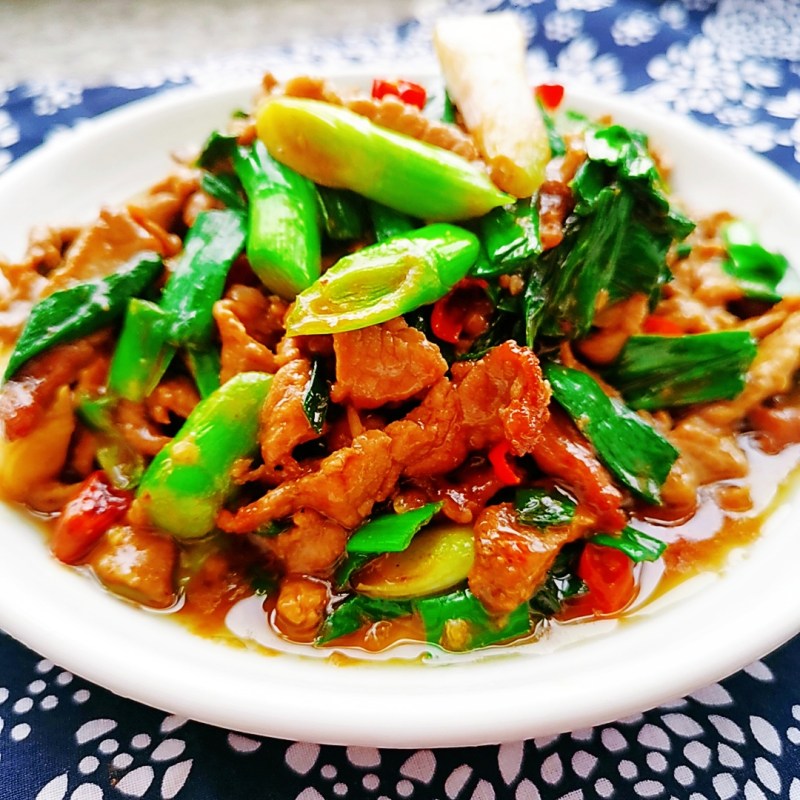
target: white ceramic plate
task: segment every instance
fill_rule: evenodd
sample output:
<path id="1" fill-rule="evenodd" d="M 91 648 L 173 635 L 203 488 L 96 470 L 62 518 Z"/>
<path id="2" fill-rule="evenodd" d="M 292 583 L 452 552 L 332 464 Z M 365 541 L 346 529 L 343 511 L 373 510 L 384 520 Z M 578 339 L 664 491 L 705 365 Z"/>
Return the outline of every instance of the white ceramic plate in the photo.
<path id="1" fill-rule="evenodd" d="M 800 539 L 796 532 L 800 493 L 788 495 L 757 543 L 718 574 L 704 576 L 636 614 L 630 622 L 595 626 L 572 642 L 553 643 L 445 665 L 384 663 L 338 667 L 320 659 L 287 654 L 273 656 L 196 637 L 163 615 L 148 613 L 107 595 L 81 573 L 62 567 L 49 555 L 39 531 L 11 508 L 0 507 L 3 551 L 0 560 L 0 625 L 16 638 L 70 670 L 121 695 L 198 720 L 247 732 L 316 742 L 403 747 L 474 745 L 556 733 L 600 723 L 641 711 L 720 679 L 774 648 L 800 630 L 800 594 L 796 587 L 796 566 L 800 561 Z M 168 152 L 201 141 L 213 129 L 223 125 L 229 112 L 250 102 L 250 87 L 210 91 L 174 91 L 112 113 L 50 143 L 12 167 L 0 180 L 0 252 L 12 257 L 21 256 L 29 229 L 36 224 L 87 221 L 103 203 L 116 203 L 161 177 L 169 167 Z M 800 265 L 800 192 L 792 181 L 766 163 L 732 148 L 720 136 L 676 118 L 650 113 L 634 100 L 601 100 L 573 95 L 566 102 L 591 114 L 612 112 L 619 121 L 649 131 L 655 144 L 673 159 L 676 190 L 698 212 L 727 208 L 755 222 L 766 245 L 780 250 Z"/>

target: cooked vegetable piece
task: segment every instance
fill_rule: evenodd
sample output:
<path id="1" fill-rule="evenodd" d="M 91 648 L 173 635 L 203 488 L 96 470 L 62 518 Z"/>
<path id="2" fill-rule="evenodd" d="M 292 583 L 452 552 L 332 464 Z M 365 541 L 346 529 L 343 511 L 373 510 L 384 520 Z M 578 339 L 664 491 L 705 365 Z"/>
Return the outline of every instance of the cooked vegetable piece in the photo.
<path id="1" fill-rule="evenodd" d="M 197 387 L 201 398 L 205 399 L 220 387 L 220 372 L 221 368 L 219 351 L 211 346 L 207 349 L 190 349 L 185 351 L 187 364 Z"/>
<path id="2" fill-rule="evenodd" d="M 208 172 L 204 172 L 201 178 L 201 189 L 219 201 L 229 209 L 242 213 L 246 213 L 247 205 L 240 194 L 241 184 L 234 175 L 226 174 L 216 174 Z"/>
<path id="3" fill-rule="evenodd" d="M 274 158 L 323 186 L 350 189 L 369 199 L 386 205 L 398 211 L 430 221 L 455 221 L 483 215 L 492 208 L 508 203 L 513 199 L 499 190 L 479 168 L 452 152 L 385 129 L 346 109 L 318 101 L 284 97 L 267 101 L 257 114 L 258 135 Z"/>
<path id="4" fill-rule="evenodd" d="M 471 297 L 478 291 L 485 294 L 488 290 L 488 284 L 484 279 L 467 277 L 461 280 L 449 293 L 435 302 L 430 315 L 430 330 L 437 339 L 450 344 L 457 344 L 463 331 L 466 320 L 472 309 Z"/>
<path id="5" fill-rule="evenodd" d="M 515 499 L 515 507 L 522 522 L 542 528 L 552 526 L 570 524 L 575 514 L 576 504 L 557 489 L 549 490 L 538 488 L 516 490 Z"/>
<path id="6" fill-rule="evenodd" d="M 361 238 L 364 234 L 367 226 L 365 202 L 360 196 L 350 191 L 322 186 L 318 186 L 319 207 L 325 232 L 330 239 L 338 241 L 343 241 Z"/>
<path id="7" fill-rule="evenodd" d="M 587 614 L 606 615 L 618 613 L 631 603 L 637 592 L 633 572 L 633 561 L 620 550 L 588 542 L 584 547 L 578 563 L 577 572 L 588 588 L 588 592 L 578 597 L 569 604 L 570 614 L 574 616 Z"/>
<path id="8" fill-rule="evenodd" d="M 644 533 L 630 526 L 626 526 L 618 535 L 612 535 L 600 533 L 591 537 L 590 541 L 597 545 L 601 545 L 619 550 L 635 563 L 639 563 L 643 561 L 655 561 L 661 556 L 666 548 L 666 543 L 654 537 Z"/>
<path id="9" fill-rule="evenodd" d="M 498 272 L 508 271 L 525 265 L 542 251 L 538 230 L 539 218 L 535 204 L 529 199 L 524 199 L 511 206 L 495 208 L 480 220 L 480 234 L 489 259 Z"/>
<path id="10" fill-rule="evenodd" d="M 544 169 L 551 156 L 547 132 L 540 111 L 531 90 L 525 67 L 527 44 L 523 29 L 515 17 L 506 13 L 477 16 L 451 16 L 438 21 L 434 31 L 434 44 L 448 91 L 489 166 L 492 179 L 500 188 L 518 197 L 528 197 L 534 194 L 544 179 Z"/>
<path id="11" fill-rule="evenodd" d="M 80 283 L 49 295 L 35 305 L 10 357 L 4 376 L 6 381 L 26 362 L 54 345 L 70 341 L 87 335 L 115 322 L 124 312 L 130 298 L 142 292 L 155 278 L 162 268 L 161 256 L 153 252 L 145 251 L 136 254 L 115 273 L 99 281 Z"/>
<path id="12" fill-rule="evenodd" d="M 414 608 L 421 616 L 424 624 L 428 641 L 435 644 L 447 644 L 442 640 L 456 637 L 445 637 L 447 626 L 453 622 L 463 621 L 467 627 L 466 634 L 459 649 L 474 649 L 500 643 L 529 634 L 532 630 L 528 603 L 522 604 L 509 614 L 498 618 L 493 618 L 469 590 L 464 589 L 446 595 L 421 599 L 414 602 Z"/>
<path id="13" fill-rule="evenodd" d="M 64 563 L 71 564 L 79 563 L 107 530 L 122 518 L 130 506 L 133 495 L 113 488 L 104 472 L 99 471 L 93 473 L 83 481 L 74 498 L 65 505 L 56 523 L 51 541 L 51 548 L 55 556 Z"/>
<path id="14" fill-rule="evenodd" d="M 183 251 L 178 257 L 163 293 L 160 304 L 168 316 L 168 340 L 172 345 L 202 348 L 209 345 L 214 326 L 212 306 L 222 295 L 226 278 L 232 264 L 243 248 L 245 241 L 245 220 L 241 212 L 230 210 L 212 210 L 200 212 L 185 238 Z"/>
<path id="15" fill-rule="evenodd" d="M 678 336 L 648 335 L 636 335 L 629 338 L 615 363 L 603 374 L 621 393 L 631 408 L 650 410 L 734 398 L 744 389 L 748 369 L 757 352 L 756 343 L 749 332 L 729 330 Z"/>
<path id="16" fill-rule="evenodd" d="M 588 373 L 549 362 L 542 368 L 551 386 L 554 398 L 568 413 L 596 450 L 599 457 L 613 474 L 626 486 L 646 501 L 656 504 L 661 502 L 660 489 L 679 453 L 668 441 L 643 419 L 620 402 L 607 396 L 597 382 Z"/>
<path id="17" fill-rule="evenodd" d="M 316 433 L 322 433 L 328 409 L 330 397 L 330 383 L 325 376 L 319 359 L 315 359 L 312 364 L 309 382 L 302 399 L 303 410 L 309 423 Z"/>
<path id="18" fill-rule="evenodd" d="M 117 398 L 107 395 L 102 397 L 81 399 L 76 409 L 77 415 L 93 433 L 97 442 L 95 458 L 115 488 L 123 490 L 132 490 L 138 485 L 145 470 L 145 464 L 143 456 L 131 446 L 114 420 L 112 410 Z"/>
<path id="19" fill-rule="evenodd" d="M 129 303 L 109 370 L 108 389 L 112 394 L 134 402 L 140 401 L 150 394 L 162 378 L 175 352 L 175 348 L 167 342 L 167 327 L 171 317 L 161 308 L 152 302 L 133 297 Z"/>
<path id="20" fill-rule="evenodd" d="M 347 634 L 352 633 L 368 623 L 381 620 L 394 619 L 411 613 L 411 604 L 406 602 L 372 598 L 355 594 L 347 599 L 335 608 L 325 621 L 320 634 L 314 643 L 322 645 Z"/>
<path id="21" fill-rule="evenodd" d="M 518 485 L 522 480 L 521 475 L 516 472 L 509 462 L 509 458 L 511 455 L 511 444 L 506 440 L 502 440 L 490 448 L 487 454 L 488 460 L 492 467 L 494 473 L 501 483 L 507 486 L 511 486 Z"/>
<path id="22" fill-rule="evenodd" d="M 261 282 L 272 292 L 286 299 L 290 299 L 313 283 L 321 271 L 321 251 L 316 188 L 311 181 L 273 158 L 261 142 L 256 140 L 250 148 L 240 147 L 234 152 L 234 166 L 249 199 L 246 249 L 249 262 Z"/>
<path id="23" fill-rule="evenodd" d="M 418 222 L 410 216 L 394 210 L 380 203 L 371 201 L 367 203 L 369 215 L 372 223 L 375 238 L 377 242 L 382 242 L 399 235 L 404 234 L 419 226 Z"/>
<path id="24" fill-rule="evenodd" d="M 477 237 L 460 227 L 441 223 L 430 225 L 358 251 L 342 258 L 331 267 L 310 287 L 297 296 L 296 301 L 285 321 L 288 336 L 351 331 L 387 321 L 438 299 L 446 294 L 467 272 L 477 256 L 479 247 Z"/>
<path id="25" fill-rule="evenodd" d="M 531 611 L 548 619 L 561 611 L 565 601 L 578 597 L 587 591 L 587 587 L 583 580 L 577 575 L 577 562 L 579 555 L 583 548 L 583 542 L 574 542 L 566 545 L 560 550 L 553 565 L 549 571 L 544 581 L 530 601 Z"/>
<path id="26" fill-rule="evenodd" d="M 386 514 L 369 521 L 354 532 L 349 539 L 346 548 L 348 553 L 367 553 L 400 552 L 408 547 L 416 533 L 429 523 L 433 517 L 441 508 L 442 503 L 429 503 L 401 514 Z"/>
<path id="27" fill-rule="evenodd" d="M 723 269 L 737 280 L 747 297 L 772 303 L 779 301 L 782 295 L 781 284 L 787 274 L 788 261 L 783 255 L 769 251 L 759 243 L 754 228 L 750 225 L 739 220 L 735 220 L 723 225 L 721 230 L 722 238 L 729 257 L 722 262 Z"/>
<path id="28" fill-rule="evenodd" d="M 234 463 L 255 453 L 258 447 L 257 436 L 259 413 L 272 382 L 272 375 L 246 371 L 235 376 L 198 404 L 173 440 L 160 451 L 150 464 L 139 486 L 136 502 L 139 510 L 155 526 L 183 540 L 204 536 L 213 530 L 217 514 L 234 489 L 231 472 Z"/>
<path id="29" fill-rule="evenodd" d="M 465 581 L 473 564 L 474 556 L 473 532 L 469 526 L 449 524 L 431 527 L 417 534 L 406 548 L 399 552 L 388 552 L 371 560 L 350 579 L 356 591 L 367 596 L 391 599 L 405 599 L 437 594 Z"/>
<path id="30" fill-rule="evenodd" d="M 532 346 L 539 334 L 556 337 L 578 338 L 588 333 L 594 318 L 598 295 L 608 287 L 615 269 L 627 231 L 633 206 L 633 197 L 628 193 L 605 188 L 599 195 L 593 213 L 584 217 L 577 217 L 567 225 L 562 243 L 546 252 L 535 264 L 530 274 L 525 295 L 525 313 L 528 345 Z"/>

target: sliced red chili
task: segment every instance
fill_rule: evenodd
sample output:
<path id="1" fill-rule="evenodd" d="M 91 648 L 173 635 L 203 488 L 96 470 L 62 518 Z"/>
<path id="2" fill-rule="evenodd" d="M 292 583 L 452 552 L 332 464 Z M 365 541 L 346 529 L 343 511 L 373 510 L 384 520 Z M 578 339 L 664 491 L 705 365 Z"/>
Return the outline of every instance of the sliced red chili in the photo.
<path id="1" fill-rule="evenodd" d="M 488 282 L 479 278 L 464 278 L 444 297 L 434 303 L 431 315 L 431 328 L 434 334 L 439 340 L 456 345 L 463 330 L 466 315 L 468 311 L 468 306 L 459 300 L 459 296 L 466 290 L 478 288 L 484 291 L 488 289 Z"/>
<path id="2" fill-rule="evenodd" d="M 557 84 L 541 84 L 536 86 L 534 91 L 536 96 L 547 111 L 553 111 L 557 109 L 563 100 L 565 90 L 563 85 Z"/>
<path id="3" fill-rule="evenodd" d="M 404 80 L 391 81 L 383 79 L 374 79 L 372 86 L 372 97 L 376 99 L 382 99 L 388 95 L 397 96 L 405 103 L 412 105 L 420 109 L 424 109 L 427 99 L 427 93 L 425 88 L 418 84 Z"/>
<path id="4" fill-rule="evenodd" d="M 634 598 L 636 590 L 631 559 L 619 550 L 589 542 L 585 546 L 578 563 L 577 574 L 586 584 L 589 590 L 587 594 L 570 603 L 569 616 L 614 614 L 624 609 Z"/>
<path id="5" fill-rule="evenodd" d="M 521 481 L 521 477 L 512 467 L 508 459 L 510 453 L 511 445 L 507 440 L 503 440 L 491 448 L 488 453 L 488 458 L 497 477 L 504 484 L 509 486 L 514 485 L 518 485 Z"/>
<path id="6" fill-rule="evenodd" d="M 88 476 L 82 484 L 76 496 L 66 504 L 56 524 L 51 543 L 51 549 L 55 556 L 64 563 L 73 564 L 78 563 L 109 528 L 123 517 L 132 503 L 132 494 L 113 488 L 104 472 L 98 471 Z"/>
<path id="7" fill-rule="evenodd" d="M 668 318 L 656 315 L 650 315 L 643 321 L 642 329 L 644 333 L 668 336 L 679 336 L 684 334 L 683 329 L 676 323 Z"/>

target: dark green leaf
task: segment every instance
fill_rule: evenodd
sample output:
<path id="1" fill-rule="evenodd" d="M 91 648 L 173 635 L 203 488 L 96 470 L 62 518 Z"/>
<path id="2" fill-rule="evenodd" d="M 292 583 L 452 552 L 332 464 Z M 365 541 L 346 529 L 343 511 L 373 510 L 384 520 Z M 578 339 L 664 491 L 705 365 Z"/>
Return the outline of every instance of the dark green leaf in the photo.
<path id="1" fill-rule="evenodd" d="M 427 503 L 416 509 L 400 514 L 387 514 L 372 520 L 356 530 L 347 542 L 347 553 L 367 553 L 400 552 L 407 548 L 415 534 L 423 527 L 428 524 L 433 517 L 442 507 L 442 503 Z"/>
<path id="2" fill-rule="evenodd" d="M 526 198 L 510 206 L 495 208 L 482 218 L 479 224 L 480 236 L 488 257 L 496 272 L 506 272 L 524 265 L 541 252 L 541 244 L 539 238 L 539 217 L 535 202 L 530 198 Z"/>
<path id="3" fill-rule="evenodd" d="M 639 335 L 630 337 L 617 360 L 604 376 L 618 389 L 632 408 L 651 410 L 724 399 L 733 399 L 744 389 L 747 371 L 757 351 L 756 343 L 748 331 L 719 331 L 679 336 Z"/>
<path id="4" fill-rule="evenodd" d="M 371 598 L 361 595 L 353 595 L 337 606 L 324 622 L 321 632 L 316 641 L 318 645 L 324 644 L 345 635 L 356 631 L 363 626 L 375 621 L 397 618 L 411 613 L 411 604 L 406 601 L 394 601 Z"/>
<path id="5" fill-rule="evenodd" d="M 660 557 L 666 548 L 666 543 L 656 538 L 630 527 L 626 526 L 619 535 L 613 535 L 602 533 L 596 534 L 590 539 L 593 543 L 617 549 L 624 553 L 635 563 L 646 561 L 655 561 Z"/>
<path id="6" fill-rule="evenodd" d="M 196 163 L 199 167 L 208 170 L 216 170 L 224 161 L 229 163 L 238 144 L 236 136 L 222 134 L 215 131 L 208 138 L 202 148 Z"/>
<path id="7" fill-rule="evenodd" d="M 314 359 L 308 384 L 302 398 L 302 406 L 307 419 L 314 431 L 319 434 L 322 432 L 327 415 L 329 403 L 330 382 L 325 377 L 321 359 Z"/>
<path id="8" fill-rule="evenodd" d="M 368 201 L 368 211 L 371 221 L 376 242 L 382 242 L 410 231 L 419 226 L 418 222 L 409 216 L 374 201 Z"/>
<path id="9" fill-rule="evenodd" d="M 560 550 L 544 581 L 531 599 L 530 605 L 533 612 L 546 618 L 552 617 L 560 611 L 564 602 L 568 599 L 584 594 L 587 590 L 586 583 L 575 574 L 578 559 L 583 546 L 583 542 L 575 542 L 566 545 Z"/>
<path id="10" fill-rule="evenodd" d="M 362 197 L 353 192 L 347 190 L 316 186 L 322 221 L 326 233 L 329 238 L 338 241 L 358 239 L 364 236 L 367 228 L 367 211 L 365 201 Z"/>
<path id="11" fill-rule="evenodd" d="M 622 403 L 607 396 L 597 382 L 586 373 L 554 363 L 544 365 L 544 373 L 550 383 L 555 400 L 566 410 L 578 428 L 593 445 L 599 457 L 617 478 L 634 493 L 651 503 L 661 503 L 660 489 L 679 453 L 667 440 L 642 418 Z"/>
<path id="12" fill-rule="evenodd" d="M 205 349 L 191 349 L 185 351 L 186 362 L 202 399 L 207 397 L 220 387 L 220 376 L 221 366 L 219 350 L 213 347 Z"/>
<path id="13" fill-rule="evenodd" d="M 10 357 L 3 379 L 8 380 L 23 364 L 33 357 L 56 345 L 65 343 L 87 335 L 113 323 L 125 312 L 130 298 L 143 292 L 161 271 L 162 263 L 160 256 L 153 252 L 142 252 L 135 255 L 115 273 L 99 281 L 81 283 L 51 294 L 35 305 Z"/>
<path id="14" fill-rule="evenodd" d="M 240 192 L 241 184 L 233 174 L 216 174 L 209 172 L 204 172 L 201 179 L 201 188 L 208 195 L 218 200 L 228 208 L 241 212 L 246 212 L 246 203 Z"/>
<path id="15" fill-rule="evenodd" d="M 574 516 L 576 505 L 560 491 L 556 489 L 548 490 L 540 488 L 518 489 L 515 496 L 515 505 L 519 518 L 524 524 L 536 526 L 542 528 L 567 524 L 571 522 Z"/>
<path id="16" fill-rule="evenodd" d="M 729 256 L 722 264 L 724 270 L 735 279 L 742 288 L 746 297 L 773 303 L 781 299 L 781 293 L 777 290 L 787 273 L 788 261 L 783 255 L 766 250 L 757 240 L 754 229 L 749 225 L 740 221 L 734 221 L 722 226 L 722 238 Z"/>

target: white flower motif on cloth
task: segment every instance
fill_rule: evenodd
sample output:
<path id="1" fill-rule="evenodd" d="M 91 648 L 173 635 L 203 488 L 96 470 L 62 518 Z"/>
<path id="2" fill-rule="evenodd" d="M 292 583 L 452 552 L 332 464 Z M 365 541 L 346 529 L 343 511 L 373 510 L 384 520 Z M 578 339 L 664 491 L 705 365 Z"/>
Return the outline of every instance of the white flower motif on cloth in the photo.
<path id="1" fill-rule="evenodd" d="M 30 95 L 33 99 L 33 112 L 39 116 L 52 116 L 58 112 L 80 104 L 83 96 L 83 90 L 81 85 L 74 81 L 52 81 L 30 84 L 29 89 Z"/>

